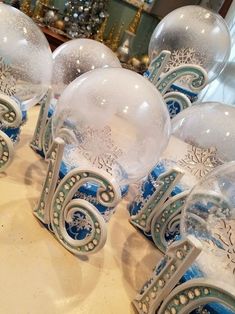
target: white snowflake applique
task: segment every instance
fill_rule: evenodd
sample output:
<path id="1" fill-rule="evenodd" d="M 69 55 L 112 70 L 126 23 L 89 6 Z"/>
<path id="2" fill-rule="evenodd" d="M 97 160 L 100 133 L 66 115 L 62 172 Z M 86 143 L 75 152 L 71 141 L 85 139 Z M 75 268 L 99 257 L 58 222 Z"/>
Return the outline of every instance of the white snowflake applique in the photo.
<path id="1" fill-rule="evenodd" d="M 12 73 L 12 69 L 9 65 L 4 62 L 4 58 L 2 57 L 0 57 L 0 91 L 9 96 L 13 96 L 15 94 L 16 90 L 15 86 L 16 84 L 16 80 L 13 78 Z"/>
<path id="2" fill-rule="evenodd" d="M 185 168 L 198 179 L 202 178 L 206 175 L 216 167 L 222 164 L 222 162 L 217 158 L 216 153 L 216 148 L 213 147 L 205 149 L 201 148 L 191 145 L 189 145 L 188 150 L 186 156 L 182 159 L 178 161 L 178 165 L 183 166 L 181 167 Z"/>
<path id="3" fill-rule="evenodd" d="M 235 236 L 234 231 L 235 233 L 235 225 L 230 224 L 223 219 L 219 220 L 219 224 L 215 226 L 217 230 L 217 232 L 215 232 L 217 239 L 222 243 L 225 255 L 225 257 L 228 261 L 228 267 L 232 267 L 232 271 L 234 276 L 235 274 Z"/>
<path id="4" fill-rule="evenodd" d="M 72 220 L 69 223 L 70 228 L 76 227 L 76 228 L 77 231 L 86 229 L 84 230 L 90 231 L 92 227 L 90 220 L 86 218 L 83 214 L 77 213 L 75 213 Z"/>
<path id="5" fill-rule="evenodd" d="M 168 62 L 164 71 L 167 72 L 172 69 L 180 65 L 189 64 L 194 64 L 198 65 L 203 66 L 204 61 L 204 57 L 199 55 L 195 50 L 194 48 L 183 48 L 179 50 L 173 50 L 173 53 L 172 51 L 170 59 Z"/>
<path id="6" fill-rule="evenodd" d="M 203 66 L 205 62 L 205 56 L 200 55 L 198 52 L 196 52 L 194 48 L 183 48 L 179 50 L 174 50 L 171 54 L 170 60 L 168 62 L 163 72 L 167 72 L 177 67 L 178 66 L 188 64 L 198 65 L 203 67 Z M 183 85 L 187 86 L 190 82 L 192 78 L 191 79 L 191 75 L 185 75 L 179 79 L 179 82 Z"/>
<path id="7" fill-rule="evenodd" d="M 112 175 L 113 166 L 117 159 L 121 156 L 123 152 L 119 147 L 115 145 L 112 139 L 111 128 L 107 126 L 100 130 L 87 127 L 81 135 L 81 142 L 79 146 L 80 153 L 93 165 L 100 169 L 103 169 Z"/>

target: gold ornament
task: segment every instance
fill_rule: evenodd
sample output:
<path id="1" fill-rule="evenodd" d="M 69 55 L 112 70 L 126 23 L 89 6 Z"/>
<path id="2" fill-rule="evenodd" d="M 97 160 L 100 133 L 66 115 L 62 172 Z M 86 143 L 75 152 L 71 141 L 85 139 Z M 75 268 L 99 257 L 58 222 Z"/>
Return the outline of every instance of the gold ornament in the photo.
<path id="1" fill-rule="evenodd" d="M 124 24 L 125 23 L 121 23 L 121 25 L 118 30 L 116 34 L 113 38 L 110 48 L 114 51 L 116 51 L 119 45 L 120 40 L 122 31 Z"/>
<path id="2" fill-rule="evenodd" d="M 134 34 L 136 34 L 141 18 L 144 5 L 143 3 L 139 8 L 130 24 L 129 23 L 128 30 L 128 31 Z"/>
<path id="3" fill-rule="evenodd" d="M 31 5 L 31 0 L 23 0 L 20 7 L 20 10 L 24 13 L 29 16 L 32 16 Z"/>
<path id="4" fill-rule="evenodd" d="M 48 6 L 50 2 L 50 0 L 37 0 L 36 3 L 33 14 L 33 19 L 40 20 L 42 20 L 44 14 L 44 10 L 43 5 L 44 5 Z"/>
<path id="5" fill-rule="evenodd" d="M 55 25 L 54 23 L 55 28 L 59 29 L 60 30 L 64 30 L 65 26 L 65 24 L 63 20 L 59 20 L 55 21 Z"/>
<path id="6" fill-rule="evenodd" d="M 41 3 L 46 6 L 46 7 L 51 6 L 51 0 L 41 0 Z"/>
<path id="7" fill-rule="evenodd" d="M 33 18 L 37 20 L 38 20 L 42 19 L 43 15 L 43 8 L 42 4 L 40 0 L 37 0 L 36 3 L 33 14 Z"/>
<path id="8" fill-rule="evenodd" d="M 147 68 L 148 68 L 150 61 L 149 57 L 147 54 L 140 57 L 140 59 L 141 65 L 146 67 Z"/>
<path id="9" fill-rule="evenodd" d="M 106 17 L 100 27 L 100 28 L 94 38 L 96 40 L 100 42 L 104 42 L 104 33 L 107 25 L 108 17 Z"/>
<path id="10" fill-rule="evenodd" d="M 106 42 L 105 42 L 108 47 L 112 47 L 111 46 L 113 40 L 114 32 L 116 27 L 116 23 L 115 25 L 114 23 L 108 35 Z"/>
<path id="11" fill-rule="evenodd" d="M 141 63 L 141 61 L 136 57 L 132 57 L 132 58 L 128 60 L 128 64 L 129 64 L 137 71 L 139 70 Z"/>

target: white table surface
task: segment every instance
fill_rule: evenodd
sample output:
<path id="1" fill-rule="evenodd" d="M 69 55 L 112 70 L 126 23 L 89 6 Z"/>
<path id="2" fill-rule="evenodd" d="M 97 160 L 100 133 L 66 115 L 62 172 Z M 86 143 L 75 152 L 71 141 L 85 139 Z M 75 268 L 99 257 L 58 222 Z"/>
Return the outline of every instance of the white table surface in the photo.
<path id="1" fill-rule="evenodd" d="M 0 191 L 1 195 L 0 206 L 0 314 L 98 314 L 121 314 L 136 313 L 130 302 L 144 282 L 150 275 L 153 268 L 160 259 L 161 255 L 150 242 L 132 227 L 128 221 L 129 216 L 124 203 L 119 204 L 117 211 L 108 225 L 108 239 L 104 248 L 99 252 L 88 257 L 78 258 L 66 251 L 48 231 L 37 221 L 32 212 L 40 192 L 46 171 L 46 164 L 29 146 L 36 122 L 39 107 L 35 107 L 30 110 L 28 123 L 22 129 L 20 142 L 16 147 L 16 155 L 12 163 L 5 173 L 0 174 Z"/>

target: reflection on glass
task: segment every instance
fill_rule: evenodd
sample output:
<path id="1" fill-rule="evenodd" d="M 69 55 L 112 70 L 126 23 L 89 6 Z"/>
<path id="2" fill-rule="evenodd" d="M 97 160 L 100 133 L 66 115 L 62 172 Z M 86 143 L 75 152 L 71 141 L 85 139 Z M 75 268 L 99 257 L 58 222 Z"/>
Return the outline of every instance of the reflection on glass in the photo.
<path id="1" fill-rule="evenodd" d="M 235 105 L 235 81 L 234 77 L 235 73 L 235 2 L 233 2 L 227 15 L 226 20 L 229 27 L 232 40 L 232 47 L 230 57 L 228 62 L 224 70 L 219 77 L 208 86 L 201 95 L 201 100 L 205 101 L 209 100 L 218 101 L 230 104 Z"/>

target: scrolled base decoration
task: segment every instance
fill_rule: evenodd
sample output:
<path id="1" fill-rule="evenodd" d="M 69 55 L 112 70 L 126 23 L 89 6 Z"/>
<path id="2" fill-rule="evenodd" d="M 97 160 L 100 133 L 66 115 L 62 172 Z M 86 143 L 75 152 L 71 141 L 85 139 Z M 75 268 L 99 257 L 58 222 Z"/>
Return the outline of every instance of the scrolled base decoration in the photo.
<path id="1" fill-rule="evenodd" d="M 189 236 L 187 239 L 175 242 L 168 249 L 166 255 L 154 271 L 152 276 L 146 283 L 134 300 L 133 303 L 137 310 L 139 314 L 155 314 L 162 302 L 167 297 L 177 284 L 183 275 L 189 267 L 194 261 L 201 252 L 201 244 L 196 238 Z"/>
<path id="2" fill-rule="evenodd" d="M 194 65 L 181 65 L 171 70 L 164 75 L 163 76 L 158 82 L 156 86 L 160 93 L 164 95 L 169 89 L 172 84 L 180 78 L 189 75 L 191 76 L 191 80 L 188 82 L 190 90 L 195 91 L 199 91 L 203 88 L 204 88 L 207 83 L 207 74 L 205 70 L 200 66 Z"/>
<path id="3" fill-rule="evenodd" d="M 52 121 L 51 117 L 49 118 L 47 118 L 47 119 L 44 130 L 42 133 L 41 141 L 42 149 L 44 156 L 46 156 L 52 144 Z"/>
<path id="4" fill-rule="evenodd" d="M 148 69 L 145 74 L 149 81 L 153 83 L 161 94 L 163 95 L 166 101 L 168 109 L 170 113 L 171 118 L 192 104 L 188 96 L 192 92 L 198 92 L 202 90 L 206 85 L 208 81 L 207 73 L 201 66 L 193 64 L 188 64 L 180 65 L 164 73 L 166 69 L 171 56 L 171 51 L 163 50 L 159 55 L 152 60 Z M 175 82 L 184 77 L 188 77 L 188 81 L 187 85 L 189 90 L 182 89 L 182 92 L 170 92 L 171 88 Z"/>
<path id="5" fill-rule="evenodd" d="M 32 140 L 30 144 L 31 148 L 37 151 L 41 151 L 42 149 L 42 140 L 44 135 L 44 131 L 47 123 L 48 118 L 48 114 L 51 97 L 52 92 L 51 89 L 49 89 L 45 96 L 42 99 L 39 104 L 40 104 L 40 110 L 36 126 Z"/>
<path id="6" fill-rule="evenodd" d="M 159 211 L 161 207 L 169 196 L 175 186 L 181 179 L 184 173 L 178 169 L 173 168 L 167 171 L 160 175 L 156 181 L 156 185 L 157 187 L 155 192 L 146 200 L 142 203 L 139 211 L 134 215 L 132 215 L 130 220 L 133 225 L 146 232 L 149 232 L 151 228 L 151 221 L 155 214 Z"/>
<path id="7" fill-rule="evenodd" d="M 19 128 L 22 123 L 22 113 L 19 104 L 11 97 L 4 94 L 0 93 L 0 124 L 1 128 L 0 133 L 0 172 L 4 171 L 10 164 L 12 162 L 14 154 L 14 145 L 13 140 L 18 137 L 17 132 L 19 133 Z"/>
<path id="8" fill-rule="evenodd" d="M 99 250 L 104 244 L 106 240 L 106 225 L 103 218 L 95 206 L 85 200 L 77 199 L 72 199 L 81 186 L 88 182 L 94 182 L 100 186 L 97 192 L 97 200 L 103 205 L 111 207 L 115 207 L 121 198 L 120 190 L 116 184 L 112 182 L 103 171 L 97 171 L 90 169 L 86 169 L 82 170 L 78 169 L 73 169 L 62 179 L 57 188 L 52 201 L 51 212 L 51 222 L 52 228 L 56 236 L 63 245 L 65 247 L 71 252 L 75 254 L 87 254 Z M 91 222 L 91 230 L 85 239 L 79 240 L 71 238 L 65 228 L 65 221 L 71 219 L 71 215 L 77 211 L 88 217 Z"/>
<path id="9" fill-rule="evenodd" d="M 21 125 L 22 121 L 22 113 L 20 109 L 20 105 L 12 98 L 11 97 L 4 94 L 0 93 L 0 122 L 2 127 L 5 128 L 17 128 Z"/>
<path id="10" fill-rule="evenodd" d="M 107 237 L 107 229 L 106 224 L 103 218 L 99 212 L 94 205 L 85 200 L 80 199 L 76 199 L 69 202 L 69 203 L 64 210 L 58 211 L 58 210 L 53 212 L 52 225 L 53 230 L 57 238 L 67 250 L 71 252 L 76 255 L 94 253 L 101 249 L 104 245 L 106 241 Z M 80 226 L 77 233 L 73 232 L 73 237 L 71 237 L 71 233 L 67 232 L 70 226 L 74 227 L 74 221 L 79 218 L 83 225 L 88 225 L 90 229 L 82 239 L 79 239 L 79 232 Z M 81 218 L 81 214 L 83 217 Z"/>
<path id="11" fill-rule="evenodd" d="M 107 227 L 104 218 L 96 207 L 88 201 L 78 197 L 78 192 L 81 187 L 89 183 L 93 183 L 98 186 L 96 197 L 98 203 L 104 206 L 113 208 L 117 205 L 121 198 L 121 192 L 119 187 L 111 176 L 102 170 L 94 169 L 80 169 L 76 168 L 70 171 L 59 181 L 59 174 L 64 148 L 64 141 L 60 138 L 56 138 L 51 147 L 47 155 L 49 162 L 47 173 L 40 198 L 37 206 L 34 211 L 35 216 L 53 232 L 61 244 L 68 250 L 75 255 L 88 254 L 95 252 L 102 248 L 105 243 L 107 235 Z"/>
<path id="12" fill-rule="evenodd" d="M 46 177 L 44 181 L 42 191 L 37 205 L 34 211 L 35 216 L 44 224 L 49 225 L 50 223 L 50 208 L 52 199 L 58 182 L 59 172 L 63 154 L 64 148 L 64 142 L 61 138 L 56 138 L 53 143 L 46 157 L 47 162 L 48 160 L 48 165 Z"/>
<path id="13" fill-rule="evenodd" d="M 169 198 L 169 200 L 165 202 L 162 208 L 156 212 L 152 220 L 151 225 L 151 235 L 154 242 L 157 248 L 165 254 L 167 247 L 168 243 L 166 238 L 170 238 L 171 240 L 180 234 L 179 226 L 180 222 L 181 211 L 185 203 L 185 201 L 190 191 L 186 191 L 180 193 L 173 197 Z"/>
<path id="14" fill-rule="evenodd" d="M 177 114 L 185 109 L 186 109 L 192 105 L 190 100 L 185 94 L 178 92 L 167 92 L 163 97 L 167 105 L 170 116 L 170 118 L 172 118 L 176 116 Z"/>
<path id="15" fill-rule="evenodd" d="M 164 50 L 157 56 L 157 57 L 153 59 L 149 66 L 147 73 L 145 75 L 148 79 L 151 82 L 155 85 L 156 85 L 159 78 L 169 60 L 171 55 L 170 51 Z"/>
<path id="16" fill-rule="evenodd" d="M 200 306 L 215 302 L 223 305 L 235 312 L 235 291 L 234 287 L 228 287 L 222 282 L 213 281 L 208 279 L 198 278 L 200 279 L 193 279 L 181 284 L 173 290 L 163 303 L 158 312 L 158 314 L 187 314 L 196 309 Z M 224 314 L 226 313 L 226 309 L 222 310 Z"/>
<path id="17" fill-rule="evenodd" d="M 13 143 L 9 137 L 3 132 L 0 129 L 0 172 L 2 172 L 9 166 L 13 159 L 14 155 L 14 148 Z"/>

